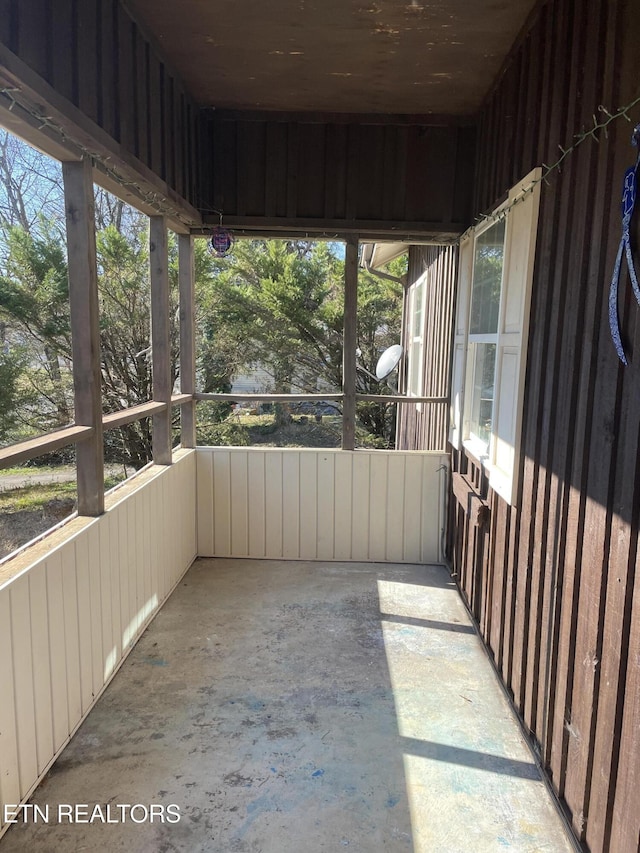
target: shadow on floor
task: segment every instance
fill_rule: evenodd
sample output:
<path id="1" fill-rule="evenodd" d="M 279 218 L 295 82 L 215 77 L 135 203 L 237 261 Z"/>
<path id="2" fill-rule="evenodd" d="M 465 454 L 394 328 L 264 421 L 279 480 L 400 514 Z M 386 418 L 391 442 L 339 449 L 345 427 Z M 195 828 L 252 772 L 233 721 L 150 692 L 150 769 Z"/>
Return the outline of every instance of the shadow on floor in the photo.
<path id="1" fill-rule="evenodd" d="M 261 851 L 265 853 L 315 853 L 319 851 L 421 851 L 570 850 L 557 817 L 446 571 L 430 567 L 225 560 L 198 560 L 146 632 L 32 800 L 49 813 L 49 822 L 17 824 L 0 842 L 0 853 L 95 850 L 141 853 Z M 101 805 L 101 814 L 91 822 L 58 822 L 59 805 Z"/>

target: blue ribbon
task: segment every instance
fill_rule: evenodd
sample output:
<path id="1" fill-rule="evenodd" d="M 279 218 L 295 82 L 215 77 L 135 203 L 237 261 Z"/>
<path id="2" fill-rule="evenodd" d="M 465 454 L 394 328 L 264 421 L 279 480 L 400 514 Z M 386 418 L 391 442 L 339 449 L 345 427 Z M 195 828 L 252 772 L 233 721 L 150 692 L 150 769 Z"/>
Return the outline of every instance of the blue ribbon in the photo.
<path id="1" fill-rule="evenodd" d="M 637 301 L 640 305 L 640 287 L 634 264 L 630 233 L 630 226 L 635 207 L 637 195 L 637 174 L 640 163 L 640 150 L 635 165 L 628 168 L 624 177 L 622 200 L 622 236 L 617 254 L 609 292 L 609 321 L 612 339 L 618 356 L 624 365 L 628 365 L 621 338 L 618 308 L 618 297 L 619 283 L 623 254 L 626 258 L 633 291 Z M 640 147 L 640 124 L 634 128 L 632 136 L 632 144 L 636 147 Z"/>

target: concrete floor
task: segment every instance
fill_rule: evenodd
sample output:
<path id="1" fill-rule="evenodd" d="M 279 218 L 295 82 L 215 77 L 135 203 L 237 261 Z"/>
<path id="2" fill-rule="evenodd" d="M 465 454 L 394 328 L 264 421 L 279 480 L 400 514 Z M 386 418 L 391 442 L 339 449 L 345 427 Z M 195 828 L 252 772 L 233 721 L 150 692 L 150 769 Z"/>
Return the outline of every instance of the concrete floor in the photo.
<path id="1" fill-rule="evenodd" d="M 315 853 L 319 851 L 448 853 L 573 850 L 450 578 L 443 568 L 370 564 L 300 563 L 218 559 L 197 561 L 146 633 L 31 801 L 49 809 L 49 820 L 16 824 L 0 842 L 0 853 L 95 851 L 210 853 Z M 103 805 L 92 823 L 57 823 L 58 804 Z M 179 805 L 180 822 L 160 822 L 159 806 Z M 140 804 L 122 823 L 117 806 Z M 154 822 L 143 818 L 152 803 L 157 807 Z"/>

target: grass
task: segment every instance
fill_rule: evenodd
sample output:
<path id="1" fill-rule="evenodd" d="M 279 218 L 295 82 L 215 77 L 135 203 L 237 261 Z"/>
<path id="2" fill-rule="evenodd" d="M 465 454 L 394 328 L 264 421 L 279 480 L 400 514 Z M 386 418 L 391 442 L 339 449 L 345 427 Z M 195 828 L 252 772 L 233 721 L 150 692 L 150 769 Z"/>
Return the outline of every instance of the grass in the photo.
<path id="1" fill-rule="evenodd" d="M 75 480 L 69 482 L 38 484 L 18 487 L 0 493 L 0 512 L 9 513 L 22 511 L 41 512 L 50 501 L 72 498 L 75 502 L 77 491 Z M 109 489 L 122 481 L 123 477 L 115 476 L 105 477 L 105 489 Z M 24 469 L 18 469 L 16 473 L 23 473 Z M 58 469 L 54 467 L 49 470 L 54 472 Z"/>
<path id="2" fill-rule="evenodd" d="M 59 466 L 47 465 L 35 465 L 27 463 L 26 464 L 7 468 L 0 469 L 0 477 L 4 475 L 10 475 L 19 476 L 25 474 L 41 473 L 46 474 L 55 473 L 59 471 L 61 467 L 73 467 L 73 464 Z"/>
<path id="3" fill-rule="evenodd" d="M 12 489 L 0 493 L 0 512 L 33 511 L 42 510 L 45 504 L 53 500 L 72 497 L 75 501 L 76 493 L 76 483 L 74 481 L 62 483 L 40 484 Z"/>

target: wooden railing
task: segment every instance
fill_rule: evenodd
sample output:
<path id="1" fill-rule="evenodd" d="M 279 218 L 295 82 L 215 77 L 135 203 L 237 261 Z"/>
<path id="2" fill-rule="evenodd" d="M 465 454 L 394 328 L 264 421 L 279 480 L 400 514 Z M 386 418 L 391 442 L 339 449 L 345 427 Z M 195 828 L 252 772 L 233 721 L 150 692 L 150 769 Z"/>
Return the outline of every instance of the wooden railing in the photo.
<path id="1" fill-rule="evenodd" d="M 195 395 L 185 394 L 172 395 L 170 404 L 154 401 L 150 401 L 112 413 L 102 415 L 102 426 L 104 431 L 115 429 L 136 421 L 165 412 L 168 407 L 182 406 L 193 401 L 222 401 L 242 403 L 253 402 L 319 402 L 323 401 L 340 402 L 344 397 L 343 393 L 280 394 L 266 393 L 262 394 L 232 393 L 196 393 Z M 0 469 L 6 468 L 71 445 L 75 445 L 91 437 L 93 433 L 93 427 L 77 425 L 71 425 L 62 429 L 49 433 L 0 449 Z M 448 403 L 448 397 L 424 397 L 364 394 L 357 393 L 356 400 L 369 402 L 407 404 L 425 403 L 442 404 Z"/>
<path id="2" fill-rule="evenodd" d="M 94 431 L 92 426 L 71 425 L 62 429 L 49 433 L 0 449 L 0 469 L 6 468 L 68 446 L 75 445 L 91 437 Z M 192 395 L 180 394 L 172 396 L 170 404 L 151 401 L 115 412 L 103 415 L 102 420 L 103 430 L 110 430 L 166 411 L 168 407 L 182 406 L 194 400 Z"/>

